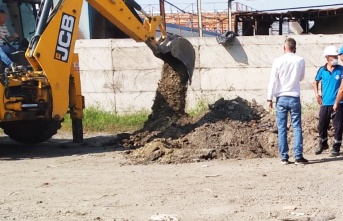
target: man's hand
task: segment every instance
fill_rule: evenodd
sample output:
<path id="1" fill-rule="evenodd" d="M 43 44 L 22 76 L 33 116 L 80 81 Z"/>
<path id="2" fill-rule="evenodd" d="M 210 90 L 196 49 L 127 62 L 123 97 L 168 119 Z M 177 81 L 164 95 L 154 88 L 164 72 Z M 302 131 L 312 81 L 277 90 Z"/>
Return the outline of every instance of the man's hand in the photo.
<path id="1" fill-rule="evenodd" d="M 17 33 L 13 33 L 13 37 L 16 38 L 20 37 L 19 36 Z"/>
<path id="2" fill-rule="evenodd" d="M 337 103 L 336 102 L 333 106 L 333 111 L 336 112 L 338 107 Z"/>
<path id="3" fill-rule="evenodd" d="M 319 105 L 322 105 L 322 96 L 318 95 L 317 94 L 316 98 Z"/>
<path id="4" fill-rule="evenodd" d="M 267 101 L 269 110 L 272 110 L 273 108 L 273 103 L 270 99 L 270 101 Z"/>

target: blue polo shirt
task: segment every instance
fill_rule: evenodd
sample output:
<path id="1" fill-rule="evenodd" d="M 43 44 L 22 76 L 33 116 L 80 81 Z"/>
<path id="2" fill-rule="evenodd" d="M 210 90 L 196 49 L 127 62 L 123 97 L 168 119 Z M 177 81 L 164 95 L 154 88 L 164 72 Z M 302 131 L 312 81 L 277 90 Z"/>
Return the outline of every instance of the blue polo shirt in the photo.
<path id="1" fill-rule="evenodd" d="M 322 91 L 322 96 L 323 106 L 329 106 L 334 105 L 336 98 L 341 82 L 343 78 L 343 66 L 339 65 L 335 66 L 334 70 L 331 72 L 328 70 L 326 65 L 322 66 L 324 67 L 319 68 L 315 80 L 317 81 L 321 81 Z"/>

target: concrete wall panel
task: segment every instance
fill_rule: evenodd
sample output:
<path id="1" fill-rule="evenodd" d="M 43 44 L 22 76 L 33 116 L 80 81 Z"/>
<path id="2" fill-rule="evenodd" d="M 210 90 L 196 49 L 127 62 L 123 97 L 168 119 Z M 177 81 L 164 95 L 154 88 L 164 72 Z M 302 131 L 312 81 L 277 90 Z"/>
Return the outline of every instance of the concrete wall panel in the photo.
<path id="1" fill-rule="evenodd" d="M 106 110 L 121 113 L 134 112 L 142 110 L 150 110 L 161 73 L 163 61 L 155 57 L 150 49 L 143 43 L 138 43 L 130 39 L 109 39 L 105 40 L 81 40 L 77 42 L 75 51 L 79 53 L 82 84 L 82 90 L 86 99 L 86 105 L 100 107 Z M 271 66 L 274 59 L 283 54 L 283 43 L 287 36 L 245 36 L 238 37 L 232 42 L 225 46 L 218 44 L 214 37 L 202 38 L 189 38 L 196 52 L 196 68 L 194 72 L 193 82 L 188 91 L 187 100 L 187 109 L 194 109 L 201 102 L 213 102 L 222 97 L 227 99 L 239 96 L 249 100 L 254 99 L 261 104 L 265 104 L 267 90 L 270 74 Z M 339 47 L 343 44 L 343 35 L 299 35 L 294 37 L 297 41 L 297 54 L 304 57 L 306 62 L 306 72 L 305 79 L 301 83 L 301 96 L 304 106 L 314 104 L 313 82 L 319 67 L 326 63 L 322 52 L 327 45 L 335 45 Z"/>

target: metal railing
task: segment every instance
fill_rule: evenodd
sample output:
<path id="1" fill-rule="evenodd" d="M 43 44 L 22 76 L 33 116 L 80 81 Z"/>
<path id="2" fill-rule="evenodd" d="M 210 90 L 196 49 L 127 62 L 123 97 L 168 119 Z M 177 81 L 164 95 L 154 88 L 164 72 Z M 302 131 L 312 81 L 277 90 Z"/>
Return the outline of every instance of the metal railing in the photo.
<path id="1" fill-rule="evenodd" d="M 165 1 L 165 9 L 166 13 L 178 13 L 183 12 L 197 14 L 197 4 L 195 3 L 186 3 L 188 2 L 183 3 L 171 4 L 167 1 Z M 202 3 L 202 12 L 209 12 L 216 13 L 227 12 L 228 8 L 228 3 L 226 2 L 211 2 L 209 3 Z M 258 11 L 257 10 L 251 7 L 246 5 L 239 2 L 236 2 L 232 3 L 232 9 L 233 13 L 238 12 Z M 159 14 L 160 12 L 159 4 L 143 4 L 141 5 L 143 9 L 144 10 L 150 14 Z"/>
<path id="2" fill-rule="evenodd" d="M 169 24 L 173 24 L 179 26 L 179 32 L 178 34 L 182 35 L 181 28 L 188 28 L 191 33 L 191 36 L 196 36 L 199 31 L 198 22 L 198 12 L 196 3 L 182 3 L 174 4 L 166 0 L 164 2 L 165 6 L 165 10 L 166 22 Z M 228 25 L 228 2 L 213 2 L 209 3 L 202 3 L 202 25 L 204 26 L 199 29 L 210 32 L 214 34 L 220 34 L 224 33 L 229 30 Z M 246 5 L 242 4 L 238 2 L 234 2 L 232 5 L 232 13 L 240 12 L 255 11 L 256 10 Z M 160 9 L 159 4 L 142 4 L 142 9 L 148 13 L 155 15 L 160 14 Z"/>

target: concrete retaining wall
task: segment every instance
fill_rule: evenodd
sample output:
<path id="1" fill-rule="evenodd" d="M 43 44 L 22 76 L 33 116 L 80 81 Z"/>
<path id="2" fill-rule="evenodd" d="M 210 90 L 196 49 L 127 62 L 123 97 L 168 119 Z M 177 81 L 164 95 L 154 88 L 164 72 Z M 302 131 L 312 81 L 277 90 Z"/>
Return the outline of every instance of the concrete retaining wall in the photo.
<path id="1" fill-rule="evenodd" d="M 133 112 L 143 110 L 150 110 L 153 101 L 163 62 L 155 57 L 150 50 L 144 43 L 137 43 L 130 39 L 116 40 L 105 39 L 107 40 L 78 40 L 75 51 L 79 52 L 82 88 L 86 101 L 86 106 L 95 106 L 110 111 L 121 113 Z M 266 92 L 272 63 L 275 58 L 283 54 L 283 43 L 286 36 L 255 36 L 253 37 L 239 37 L 231 44 L 226 47 L 218 44 L 215 38 L 189 38 L 196 51 L 196 68 L 194 73 L 193 82 L 189 89 L 187 100 L 189 109 L 196 107 L 199 101 L 213 102 L 221 97 L 230 98 L 240 96 L 249 100 L 254 99 L 258 102 L 264 104 L 266 100 Z M 298 41 L 297 54 L 306 58 L 306 76 L 301 85 L 302 89 L 302 99 L 304 103 L 310 104 L 314 102 L 312 84 L 318 68 L 324 64 L 323 49 L 328 45 L 342 46 L 343 42 L 343 35 L 302 35 L 293 37 Z"/>

